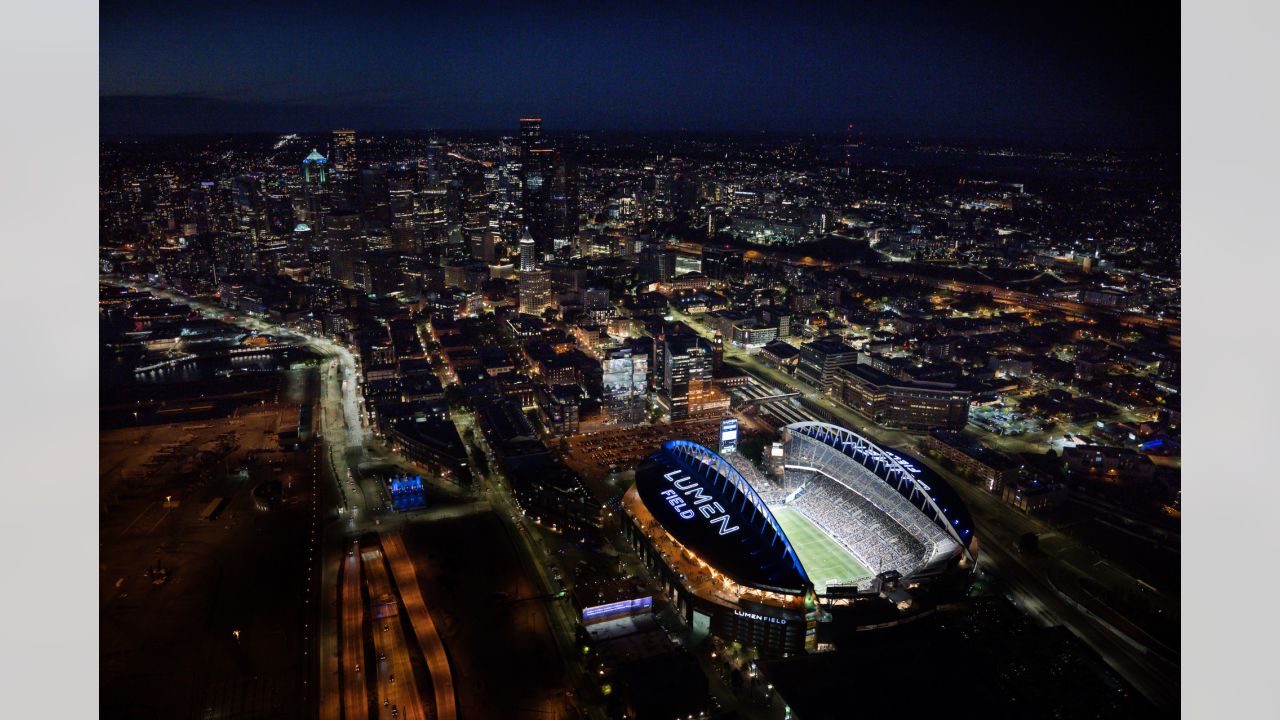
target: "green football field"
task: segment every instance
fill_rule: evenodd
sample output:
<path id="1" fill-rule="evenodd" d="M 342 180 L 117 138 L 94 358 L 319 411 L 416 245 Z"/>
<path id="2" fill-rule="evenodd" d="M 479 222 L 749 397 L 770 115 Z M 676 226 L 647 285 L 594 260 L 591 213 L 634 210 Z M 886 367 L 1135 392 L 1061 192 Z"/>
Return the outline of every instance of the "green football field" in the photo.
<path id="1" fill-rule="evenodd" d="M 870 572 L 847 551 L 830 538 L 819 528 L 793 508 L 783 506 L 769 509 L 782 527 L 819 595 L 824 592 L 828 583 L 843 583 L 869 576 Z"/>

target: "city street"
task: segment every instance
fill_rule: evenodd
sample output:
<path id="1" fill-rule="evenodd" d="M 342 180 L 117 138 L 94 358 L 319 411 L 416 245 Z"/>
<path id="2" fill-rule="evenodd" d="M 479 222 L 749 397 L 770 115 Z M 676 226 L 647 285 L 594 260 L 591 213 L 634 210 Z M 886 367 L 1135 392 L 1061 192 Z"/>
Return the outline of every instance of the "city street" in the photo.
<path id="1" fill-rule="evenodd" d="M 348 555 L 344 563 L 342 590 L 342 623 L 343 651 L 341 657 L 341 670 L 343 677 L 342 693 L 344 698 L 345 718 L 368 718 L 369 701 L 366 689 L 365 675 L 361 669 L 369 667 L 364 649 L 365 621 L 365 611 L 362 593 L 361 558 L 357 552 Z"/>

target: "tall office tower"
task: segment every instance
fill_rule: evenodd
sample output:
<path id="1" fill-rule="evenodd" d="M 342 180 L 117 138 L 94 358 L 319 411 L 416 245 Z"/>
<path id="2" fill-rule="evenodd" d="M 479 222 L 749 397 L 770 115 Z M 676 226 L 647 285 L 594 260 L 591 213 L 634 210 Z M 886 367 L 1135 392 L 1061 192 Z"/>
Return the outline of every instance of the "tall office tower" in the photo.
<path id="1" fill-rule="evenodd" d="M 448 220 L 446 211 L 447 191 L 431 178 L 433 174 L 423 163 L 419 161 L 414 201 L 414 219 L 415 241 L 422 249 L 423 254 L 429 257 L 438 257 L 442 252 Z"/>
<path id="2" fill-rule="evenodd" d="M 556 150 L 544 147 L 529 147 L 522 156 L 522 186 L 521 205 L 522 217 L 524 224 L 535 241 L 540 255 L 545 255 L 552 251 L 553 237 L 551 218 L 551 198 L 554 181 Z"/>
<path id="3" fill-rule="evenodd" d="M 665 386 L 666 382 L 665 370 L 666 366 L 665 357 L 665 350 L 667 343 L 667 339 L 673 336 L 697 336 L 692 328 L 681 322 L 664 323 L 659 330 L 652 344 L 652 361 L 650 366 L 653 370 L 653 389 L 658 392 Z"/>
<path id="4" fill-rule="evenodd" d="M 660 247 L 645 247 L 639 254 L 639 280 L 644 283 L 666 282 L 674 278 L 676 254 L 674 250 Z"/>
<path id="5" fill-rule="evenodd" d="M 440 178 L 438 163 L 438 158 L 441 148 L 438 140 L 432 137 L 429 141 L 423 158 L 419 160 L 420 181 L 426 187 L 433 187 L 439 182 Z"/>
<path id="6" fill-rule="evenodd" d="M 553 159 L 549 179 L 546 214 L 552 249 L 558 252 L 561 248 L 570 246 L 575 238 L 578 230 L 579 192 L 577 164 L 566 154 L 557 150 Z"/>
<path id="7" fill-rule="evenodd" d="M 332 146 L 333 163 L 335 171 L 341 174 L 353 174 L 357 169 L 357 159 L 355 147 L 355 131 L 350 129 L 340 129 L 333 131 Z"/>
<path id="8" fill-rule="evenodd" d="M 705 395 L 714 390 L 712 382 L 712 349 L 697 335 L 671 335 L 663 337 L 663 352 L 662 385 L 659 398 L 669 411 L 672 420 L 689 418 L 692 404 L 700 404 Z"/>
<path id="9" fill-rule="evenodd" d="M 528 271 L 534 271 L 537 267 L 537 255 L 536 244 L 526 227 L 526 229 L 519 242 L 519 269 L 521 273 Z"/>
<path id="10" fill-rule="evenodd" d="M 552 296 L 551 273 L 547 270 L 533 269 L 519 273 L 519 311 L 523 313 L 539 315 L 548 307 L 552 306 Z"/>
<path id="11" fill-rule="evenodd" d="M 380 297 L 389 296 L 404 289 L 405 279 L 405 274 L 403 270 L 403 255 L 393 250 L 369 252 L 366 257 L 369 274 L 369 283 L 368 291 Z"/>
<path id="12" fill-rule="evenodd" d="M 328 162 L 326 158 L 314 149 L 303 161 L 303 178 L 304 188 L 318 189 L 324 186 L 328 180 Z"/>
<path id="13" fill-rule="evenodd" d="M 410 168 L 401 166 L 394 169 L 388 178 L 391 224 L 390 228 L 391 246 L 402 252 L 416 252 L 418 248 L 416 239 L 414 222 L 415 218 L 414 197 L 415 175 Z"/>
<path id="14" fill-rule="evenodd" d="M 520 162 L 521 198 L 520 205 L 523 222 L 534 238 L 540 256 L 544 257 L 571 244 L 577 232 L 579 204 L 578 174 L 576 164 L 557 149 L 548 147 L 542 136 L 540 118 L 522 118 L 520 122 Z"/>
<path id="15" fill-rule="evenodd" d="M 541 128 L 541 117 L 528 117 L 520 119 L 520 161 L 523 163 L 530 149 L 541 146 L 542 139 Z"/>
<path id="16" fill-rule="evenodd" d="M 464 236 L 470 240 L 477 238 L 489 229 L 489 211 L 492 198 L 485 187 L 483 174 L 476 172 L 463 172 L 458 179 L 458 207 Z"/>
<path id="17" fill-rule="evenodd" d="M 299 220 L 317 228 L 321 225 L 329 206 L 329 178 L 327 158 L 313 150 L 303 161 L 302 196 L 300 205 L 295 205 L 295 210 Z"/>
<path id="18" fill-rule="evenodd" d="M 362 168 L 359 174 L 360 181 L 359 190 L 359 210 L 366 224 L 371 227 L 386 228 L 390 227 L 391 216 L 390 203 L 390 188 L 387 167 L 378 166 Z"/>
<path id="19" fill-rule="evenodd" d="M 233 177 L 231 185 L 235 231 L 250 238 L 256 242 L 268 236 L 269 224 L 261 182 L 258 177 L 249 174 Z"/>
<path id="20" fill-rule="evenodd" d="M 330 278 L 349 287 L 355 285 L 355 270 L 357 262 L 363 258 L 366 249 L 360 216 L 354 213 L 332 214 L 325 219 L 324 231 L 330 258 Z"/>

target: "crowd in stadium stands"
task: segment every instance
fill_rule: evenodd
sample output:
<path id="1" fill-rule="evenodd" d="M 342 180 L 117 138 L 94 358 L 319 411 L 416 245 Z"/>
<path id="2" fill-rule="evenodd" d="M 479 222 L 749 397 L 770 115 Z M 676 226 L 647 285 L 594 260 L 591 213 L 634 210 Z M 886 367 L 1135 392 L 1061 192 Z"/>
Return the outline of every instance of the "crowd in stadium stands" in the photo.
<path id="1" fill-rule="evenodd" d="M 732 463 L 734 468 L 738 470 L 765 503 L 770 506 L 781 504 L 785 496 L 785 491 L 768 478 L 746 458 L 737 459 Z"/>
<path id="2" fill-rule="evenodd" d="M 847 549 L 874 573 L 893 569 L 907 574 L 923 563 L 926 553 L 923 544 L 881 510 L 851 490 L 833 482 L 815 479 L 790 504 L 816 524 Z"/>
<path id="3" fill-rule="evenodd" d="M 809 469 L 788 469 L 788 473 L 806 484 L 807 492 L 791 502 L 806 515 L 837 537 L 843 534 L 850 539 L 841 541 L 874 572 L 895 569 L 905 575 L 959 552 L 959 546 L 952 537 L 895 489 L 856 459 L 813 438 L 793 433 L 787 445 L 788 464 Z M 877 530 L 865 548 L 857 544 L 868 526 Z M 821 499 L 804 497 L 823 488 L 827 494 Z M 913 542 L 893 540 L 902 533 Z M 831 504 L 831 497 L 840 504 L 839 508 Z M 858 527 L 845 530 L 849 523 Z M 818 521 L 823 516 L 828 524 Z M 878 558 L 884 559 L 882 568 Z"/>

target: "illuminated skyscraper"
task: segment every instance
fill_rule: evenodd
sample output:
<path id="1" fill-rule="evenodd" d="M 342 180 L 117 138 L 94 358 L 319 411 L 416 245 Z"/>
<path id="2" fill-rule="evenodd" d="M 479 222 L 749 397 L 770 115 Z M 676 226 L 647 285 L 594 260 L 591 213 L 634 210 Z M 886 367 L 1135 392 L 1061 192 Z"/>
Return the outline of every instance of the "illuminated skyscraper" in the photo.
<path id="1" fill-rule="evenodd" d="M 537 269 L 537 251 L 535 241 L 526 228 L 524 233 L 519 242 L 519 269 L 521 273 Z"/>
<path id="2" fill-rule="evenodd" d="M 541 134 L 541 118 L 522 118 L 521 122 L 520 152 L 522 193 L 520 205 L 524 223 L 534 239 L 540 256 L 550 254 L 554 248 L 570 245 L 577 232 L 579 197 L 576 165 L 556 148 L 548 147 Z"/>
<path id="3" fill-rule="evenodd" d="M 541 130 L 541 117 L 520 118 L 520 159 L 522 163 L 525 161 L 530 149 L 541 146 L 542 139 Z"/>
<path id="4" fill-rule="evenodd" d="M 328 162 L 326 158 L 314 149 L 303 161 L 303 177 L 304 187 L 313 189 L 323 187 L 328 182 Z"/>
<path id="5" fill-rule="evenodd" d="M 321 226 L 328 207 L 329 176 L 327 159 L 314 149 L 302 162 L 303 179 L 303 194 L 300 220 L 316 227 Z"/>
<path id="6" fill-rule="evenodd" d="M 702 404 L 703 396 L 715 391 L 712 382 L 712 352 L 710 346 L 696 335 L 680 334 L 663 337 L 660 399 L 669 412 L 672 420 L 689 417 L 694 406 Z"/>
<path id="7" fill-rule="evenodd" d="M 546 270 L 533 269 L 526 271 L 521 271 L 519 278 L 519 311 L 525 313 L 539 315 L 548 307 L 552 305 L 551 273 Z"/>
<path id="8" fill-rule="evenodd" d="M 335 171 L 341 174 L 349 174 L 355 172 L 357 168 L 357 159 L 355 147 L 355 131 L 350 129 L 341 129 L 333 131 L 333 148 L 332 152 Z"/>

